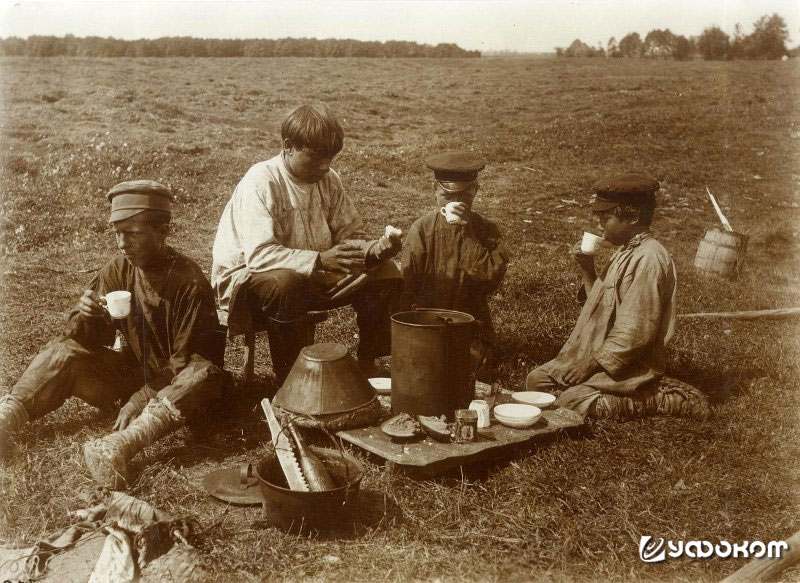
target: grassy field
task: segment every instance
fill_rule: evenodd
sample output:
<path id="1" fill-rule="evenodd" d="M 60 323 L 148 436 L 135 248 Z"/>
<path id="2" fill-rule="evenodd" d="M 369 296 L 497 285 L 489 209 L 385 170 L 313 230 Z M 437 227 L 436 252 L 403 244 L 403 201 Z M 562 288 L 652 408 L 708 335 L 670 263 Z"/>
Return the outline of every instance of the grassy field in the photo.
<path id="1" fill-rule="evenodd" d="M 654 232 L 673 254 L 680 275 L 679 313 L 800 307 L 800 65 L 798 61 L 729 63 L 527 59 L 417 60 L 285 59 L 251 60 L 2 60 L 1 246 L 0 392 L 9 389 L 39 347 L 62 328 L 65 316 L 95 269 L 115 252 L 107 226 L 106 190 L 121 179 L 152 178 L 170 185 L 178 196 L 173 244 L 210 270 L 211 245 L 221 210 L 246 168 L 278 151 L 280 121 L 295 105 L 321 99 L 337 110 L 346 132 L 345 149 L 334 163 L 374 236 L 388 223 L 404 228 L 433 206 L 431 176 L 422 163 L 427 154 L 447 148 L 472 148 L 488 159 L 476 208 L 501 224 L 514 258 L 493 308 L 504 355 L 500 373 L 504 388 L 520 388 L 528 369 L 553 357 L 569 333 L 579 310 L 573 299 L 579 276 L 567 252 L 588 222 L 589 187 L 600 174 L 635 169 L 649 172 L 662 182 Z M 197 484 L 210 469 L 256 460 L 268 433 L 257 408 L 258 398 L 275 391 L 264 340 L 253 386 L 240 386 L 225 411 L 201 431 L 185 429 L 137 457 L 141 477 L 132 493 L 176 515 L 195 515 L 204 525 L 203 546 L 217 580 L 654 581 L 716 581 L 747 562 L 742 559 L 671 560 L 648 565 L 638 559 L 639 536 L 734 542 L 783 539 L 800 529 L 800 392 L 800 338 L 797 321 L 682 320 L 671 350 L 670 373 L 709 392 L 717 415 L 704 424 L 665 418 L 591 425 L 582 434 L 561 437 L 523 455 L 427 482 L 385 475 L 381 466 L 369 462 L 358 521 L 335 538 L 300 538 L 269 527 L 258 509 L 226 507 L 207 498 Z M 7 467 L 7 491 L 0 501 L 0 543 L 28 544 L 70 523 L 65 510 L 83 506 L 80 493 L 93 487 L 80 452 L 84 441 L 108 432 L 114 416 L 73 401 L 19 433 Z M 692 266 L 698 243 L 716 218 L 704 194 L 709 186 L 736 230 L 750 235 L 747 264 L 740 282 L 702 278 Z M 342 310 L 320 328 L 317 338 L 354 344 L 353 314 Z M 237 374 L 242 350 L 238 343 L 228 349 L 229 367 Z M 800 582 L 797 568 L 784 578 Z"/>

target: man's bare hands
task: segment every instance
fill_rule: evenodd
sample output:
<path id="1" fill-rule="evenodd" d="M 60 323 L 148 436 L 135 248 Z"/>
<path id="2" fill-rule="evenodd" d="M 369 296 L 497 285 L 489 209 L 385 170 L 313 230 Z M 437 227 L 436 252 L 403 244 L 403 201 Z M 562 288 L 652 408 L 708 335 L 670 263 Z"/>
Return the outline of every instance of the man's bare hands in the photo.
<path id="1" fill-rule="evenodd" d="M 586 254 L 581 251 L 581 243 L 579 240 L 571 249 L 570 253 L 583 272 L 595 273 L 594 257 Z"/>
<path id="2" fill-rule="evenodd" d="M 462 226 L 469 223 L 470 215 L 470 206 L 463 202 L 458 201 L 456 202 L 451 202 L 443 207 L 448 223 Z M 457 221 L 453 222 L 451 217 L 456 217 Z"/>
<path id="3" fill-rule="evenodd" d="M 564 376 L 564 381 L 570 386 L 578 385 L 585 381 L 602 368 L 592 356 L 587 356 L 574 363 L 567 371 Z"/>
<path id="4" fill-rule="evenodd" d="M 119 431 L 125 429 L 135 418 L 139 416 L 144 409 L 146 401 L 142 404 L 139 399 L 132 399 L 121 408 L 112 429 L 115 431 Z"/>
<path id="5" fill-rule="evenodd" d="M 89 318 L 104 318 L 109 317 L 108 313 L 102 305 L 100 296 L 94 290 L 86 290 L 79 300 L 76 307 L 80 314 Z"/>
<path id="6" fill-rule="evenodd" d="M 350 274 L 353 273 L 359 273 L 364 270 L 365 254 L 362 246 L 358 244 L 345 242 L 337 245 L 327 250 L 320 253 L 319 258 L 321 267 L 327 271 Z"/>

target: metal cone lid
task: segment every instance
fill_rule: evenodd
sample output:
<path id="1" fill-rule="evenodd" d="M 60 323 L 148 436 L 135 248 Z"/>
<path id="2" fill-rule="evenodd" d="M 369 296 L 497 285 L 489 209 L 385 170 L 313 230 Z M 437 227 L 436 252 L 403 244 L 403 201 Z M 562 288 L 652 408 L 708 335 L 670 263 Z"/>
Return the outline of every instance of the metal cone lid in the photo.
<path id="1" fill-rule="evenodd" d="M 302 349 L 282 386 L 271 403 L 294 413 L 309 415 L 324 415 L 347 412 L 361 408 L 376 398 L 376 393 L 360 370 L 356 361 L 349 355 L 346 347 L 336 343 L 318 343 Z"/>

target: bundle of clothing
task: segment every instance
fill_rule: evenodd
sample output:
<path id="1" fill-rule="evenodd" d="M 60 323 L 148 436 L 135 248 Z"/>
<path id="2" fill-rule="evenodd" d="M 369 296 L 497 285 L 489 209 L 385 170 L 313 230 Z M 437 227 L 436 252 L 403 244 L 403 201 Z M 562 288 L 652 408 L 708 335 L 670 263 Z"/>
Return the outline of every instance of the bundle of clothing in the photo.
<path id="1" fill-rule="evenodd" d="M 27 548 L 0 548 L 0 580 L 23 580 L 102 583 L 111 582 L 178 580 L 184 582 L 201 582 L 209 579 L 200 552 L 192 543 L 201 529 L 199 523 L 191 517 L 175 518 L 145 502 L 117 491 L 112 492 L 102 489 L 93 495 L 89 507 L 69 513 L 77 522 Z"/>

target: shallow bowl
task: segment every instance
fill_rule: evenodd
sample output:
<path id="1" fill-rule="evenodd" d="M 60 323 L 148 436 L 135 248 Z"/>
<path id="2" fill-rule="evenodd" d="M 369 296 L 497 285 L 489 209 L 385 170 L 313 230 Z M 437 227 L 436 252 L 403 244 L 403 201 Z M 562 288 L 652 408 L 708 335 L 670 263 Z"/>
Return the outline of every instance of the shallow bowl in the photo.
<path id="1" fill-rule="evenodd" d="M 497 405 L 494 409 L 495 420 L 505 425 L 516 428 L 522 428 L 532 426 L 541 416 L 541 410 L 537 407 L 531 405 L 516 403 L 508 403 Z"/>
<path id="2" fill-rule="evenodd" d="M 528 428 L 535 424 L 541 417 L 541 415 L 532 419 L 528 419 L 520 420 L 521 419 L 508 418 L 500 416 L 495 416 L 495 420 L 501 424 L 511 428 L 522 429 Z"/>
<path id="3" fill-rule="evenodd" d="M 374 377 L 368 379 L 370 384 L 375 390 L 378 394 L 383 395 L 389 395 L 391 392 L 391 378 L 381 377 Z"/>
<path id="4" fill-rule="evenodd" d="M 541 408 L 547 407 L 553 404 L 556 399 L 555 395 L 548 393 L 536 391 L 521 391 L 512 393 L 511 398 L 518 403 L 526 404 Z"/>

